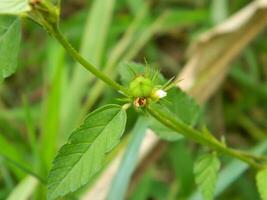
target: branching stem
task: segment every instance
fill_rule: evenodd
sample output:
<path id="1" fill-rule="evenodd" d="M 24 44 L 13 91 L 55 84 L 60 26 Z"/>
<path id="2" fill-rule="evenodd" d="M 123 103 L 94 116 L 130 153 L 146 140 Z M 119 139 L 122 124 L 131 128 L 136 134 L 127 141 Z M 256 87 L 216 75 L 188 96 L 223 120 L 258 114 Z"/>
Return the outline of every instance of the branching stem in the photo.
<path id="1" fill-rule="evenodd" d="M 72 57 L 75 60 L 80 63 L 83 67 L 89 71 L 98 78 L 100 79 L 107 84 L 107 85 L 112 87 L 119 92 L 123 93 L 124 95 L 128 96 L 129 94 L 128 90 L 124 87 L 111 79 L 105 74 L 99 70 L 90 63 L 83 57 L 78 53 L 63 35 L 62 35 L 57 26 L 54 26 L 52 31 L 51 32 L 51 33 L 61 44 L 65 49 Z"/>
<path id="2" fill-rule="evenodd" d="M 187 137 L 192 139 L 197 142 L 201 144 L 209 147 L 214 150 L 222 153 L 236 158 L 248 164 L 252 167 L 258 169 L 260 169 L 264 166 L 255 161 L 259 161 L 259 157 L 254 156 L 242 151 L 236 150 L 228 147 L 223 143 L 219 141 L 214 137 L 207 134 L 203 134 L 201 131 L 197 131 L 181 121 L 174 119 L 163 112 L 157 109 L 153 109 L 149 106 L 147 106 L 147 111 L 155 118 L 163 124 Z M 44 24 L 48 30 L 61 44 L 65 49 L 72 57 L 75 60 L 80 63 L 83 67 L 89 71 L 98 78 L 100 79 L 108 85 L 112 87 L 119 92 L 127 96 L 130 96 L 128 89 L 119 84 L 111 79 L 104 73 L 99 70 L 78 53 L 69 42 L 61 33 L 58 28 L 57 24 Z"/>
<path id="3" fill-rule="evenodd" d="M 214 150 L 226 155 L 237 158 L 238 159 L 248 164 L 252 167 L 256 169 L 262 169 L 264 166 L 255 161 L 254 156 L 242 151 L 236 150 L 228 147 L 213 137 L 207 136 L 200 131 L 194 129 L 189 126 L 181 121 L 179 121 L 170 117 L 161 111 L 160 110 L 156 110 L 148 105 L 147 110 L 147 111 L 156 119 L 163 124 L 177 132 L 187 137 L 192 139 L 197 142 L 201 144 L 209 147 Z"/>

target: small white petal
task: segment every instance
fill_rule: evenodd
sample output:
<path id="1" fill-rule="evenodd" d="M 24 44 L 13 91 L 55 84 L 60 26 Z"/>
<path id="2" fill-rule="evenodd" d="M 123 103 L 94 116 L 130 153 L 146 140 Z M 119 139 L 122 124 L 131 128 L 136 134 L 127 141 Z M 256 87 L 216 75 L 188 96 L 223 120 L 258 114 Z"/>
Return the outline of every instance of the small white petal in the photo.
<path id="1" fill-rule="evenodd" d="M 166 96 L 167 96 L 167 92 L 166 92 L 163 90 L 160 89 L 155 92 L 155 96 L 159 97 L 157 98 L 162 98 Z"/>

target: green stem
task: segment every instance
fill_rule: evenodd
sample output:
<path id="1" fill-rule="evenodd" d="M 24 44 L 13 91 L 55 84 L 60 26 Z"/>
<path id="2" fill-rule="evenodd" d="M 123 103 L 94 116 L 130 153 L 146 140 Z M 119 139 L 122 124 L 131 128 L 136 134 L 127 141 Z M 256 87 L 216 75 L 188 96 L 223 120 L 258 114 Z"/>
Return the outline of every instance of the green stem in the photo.
<path id="1" fill-rule="evenodd" d="M 197 142 L 201 144 L 209 147 L 214 150 L 222 153 L 236 158 L 248 164 L 252 167 L 256 169 L 260 169 L 263 167 L 262 165 L 257 163 L 254 159 L 251 158 L 254 156 L 248 156 L 248 153 L 232 149 L 227 147 L 222 143 L 216 139 L 210 136 L 208 137 L 201 132 L 194 129 L 189 126 L 181 121 L 175 120 L 170 117 L 164 113 L 158 110 L 152 109 L 149 105 L 146 110 L 156 119 L 163 124 L 177 132 L 187 137 L 192 139 Z"/>
<path id="2" fill-rule="evenodd" d="M 133 21 L 129 27 L 126 31 L 122 38 L 116 45 L 112 50 L 105 67 L 104 66 L 104 71 L 105 73 L 110 75 L 111 78 L 116 78 L 117 74 L 118 74 L 118 70 L 114 70 L 115 66 L 120 62 L 122 62 L 126 60 L 124 55 L 126 50 L 133 42 L 138 30 L 140 29 L 140 25 L 144 20 L 147 15 L 148 11 L 148 7 L 145 3 L 144 5 L 138 12 L 138 13 Z M 90 91 L 90 96 L 86 101 L 82 109 L 79 120 L 82 120 L 87 112 L 90 110 L 100 96 L 104 89 L 105 89 L 105 85 L 100 81 L 98 80 L 93 86 L 91 90 Z M 131 49 L 135 48 L 135 42 L 131 47 Z M 128 55 L 128 60 L 132 60 L 131 59 Z M 143 38 L 143 33 L 142 36 Z"/>
<path id="3" fill-rule="evenodd" d="M 85 68 L 108 85 L 112 87 L 125 95 L 129 95 L 129 91 L 127 89 L 111 79 L 105 74 L 96 68 L 79 54 L 67 40 L 61 33 L 57 27 L 54 27 L 52 31 L 53 36 L 60 42 L 65 49 L 72 57 L 72 58 L 78 62 Z"/>
<path id="4" fill-rule="evenodd" d="M 138 28 L 140 29 L 139 25 L 141 21 L 145 19 L 147 12 L 147 7 L 145 7 L 139 11 L 135 20 L 128 30 L 125 35 L 112 51 L 109 61 L 104 69 L 105 74 L 110 74 L 110 77 L 115 78 L 118 74 L 118 70 L 114 70 L 114 68 L 119 61 L 123 62 L 132 60 L 133 58 L 149 39 L 157 32 L 159 28 L 162 24 L 163 19 L 166 17 L 167 13 L 164 13 L 160 16 L 144 30 L 136 40 L 133 40 L 135 35 L 137 32 Z M 87 111 L 91 109 L 105 88 L 105 85 L 101 82 L 97 81 L 91 90 L 92 96 L 93 97 L 87 98 L 86 102 L 83 107 L 83 111 L 80 116 L 80 120 L 83 118 Z M 127 53 L 125 53 L 130 44 L 132 46 Z"/>

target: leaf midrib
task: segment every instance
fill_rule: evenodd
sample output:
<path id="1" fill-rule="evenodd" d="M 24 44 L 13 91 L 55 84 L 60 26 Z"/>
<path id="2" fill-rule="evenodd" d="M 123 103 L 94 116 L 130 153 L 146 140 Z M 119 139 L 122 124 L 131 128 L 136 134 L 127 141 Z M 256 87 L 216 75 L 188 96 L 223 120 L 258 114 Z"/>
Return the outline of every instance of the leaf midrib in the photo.
<path id="1" fill-rule="evenodd" d="M 79 163 L 83 156 L 81 155 L 79 159 L 72 167 L 70 171 L 68 171 L 68 172 L 60 182 L 57 187 L 52 191 L 54 191 L 51 195 L 51 196 L 55 196 L 54 195 L 56 192 L 59 186 L 60 184 L 61 186 L 61 183 L 65 181 L 68 176 L 72 171 L 73 169 L 77 164 L 78 163 Z M 121 112 L 121 108 L 111 119 L 108 124 L 112 122 L 117 115 Z M 81 154 L 85 154 L 90 148 L 93 144 L 94 142 L 92 144 L 88 146 L 88 148 Z M 97 133 L 99 134 L 94 138 L 94 141 L 97 140 L 100 136 L 102 134 Z M 107 126 L 107 125 L 103 127 L 104 128 L 99 131 L 99 132 L 103 132 Z M 53 183 L 54 183 L 59 181 L 53 181 L 49 183 L 49 185 Z"/>
<path id="2" fill-rule="evenodd" d="M 6 29 L 2 32 L 4 32 L 0 37 L 0 42 L 2 42 L 2 40 L 5 36 L 6 38 L 7 33 L 9 33 L 10 29 L 14 26 L 17 21 L 17 19 L 14 19 L 12 23 L 8 26 L 2 26 L 6 28 L 3 29 Z"/>

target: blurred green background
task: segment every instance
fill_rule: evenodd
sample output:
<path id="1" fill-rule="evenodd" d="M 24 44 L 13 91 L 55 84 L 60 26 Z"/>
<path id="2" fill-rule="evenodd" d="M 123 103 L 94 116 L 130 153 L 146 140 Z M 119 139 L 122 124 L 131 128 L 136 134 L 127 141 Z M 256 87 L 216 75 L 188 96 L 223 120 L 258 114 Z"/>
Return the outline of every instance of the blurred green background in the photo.
<path id="1" fill-rule="evenodd" d="M 89 111 L 103 104 L 117 102 L 119 95 L 92 76 L 69 57 L 56 41 L 43 31 L 42 28 L 28 20 L 22 19 L 23 35 L 17 72 L 0 84 L 0 199 L 24 200 L 29 199 L 45 199 L 46 188 L 24 171 L 30 171 L 46 178 L 57 149 L 64 143 L 73 129 L 78 126 Z M 62 0 L 61 29 L 75 47 L 91 62 L 114 78 L 118 77 L 120 63 L 126 61 L 147 62 L 159 69 L 168 78 L 177 75 L 190 57 L 188 48 L 200 35 L 239 11 L 252 1 L 246 0 L 96 0 Z M 263 153 L 267 147 L 266 140 L 267 132 L 267 38 L 265 29 L 231 62 L 231 69 L 227 77 L 215 93 L 203 106 L 201 124 L 207 124 L 208 128 L 218 137 L 226 136 L 228 145 L 241 149 L 253 149 Z M 167 143 L 163 142 L 153 150 L 147 163 L 139 166 L 132 179 L 127 194 L 127 199 L 136 200 L 149 200 L 202 199 L 197 192 L 193 174 L 193 162 L 203 150 L 201 146 L 183 139 Z M 216 191 L 216 199 L 225 200 L 258 200 L 259 196 L 255 184 L 254 171 L 246 171 L 246 165 L 223 156 L 223 164 Z M 136 121 L 136 114 L 130 110 L 126 133 L 130 133 Z M 88 186 L 65 199 L 77 199 L 88 190 Z M 129 134 L 125 134 L 125 142 Z"/>

